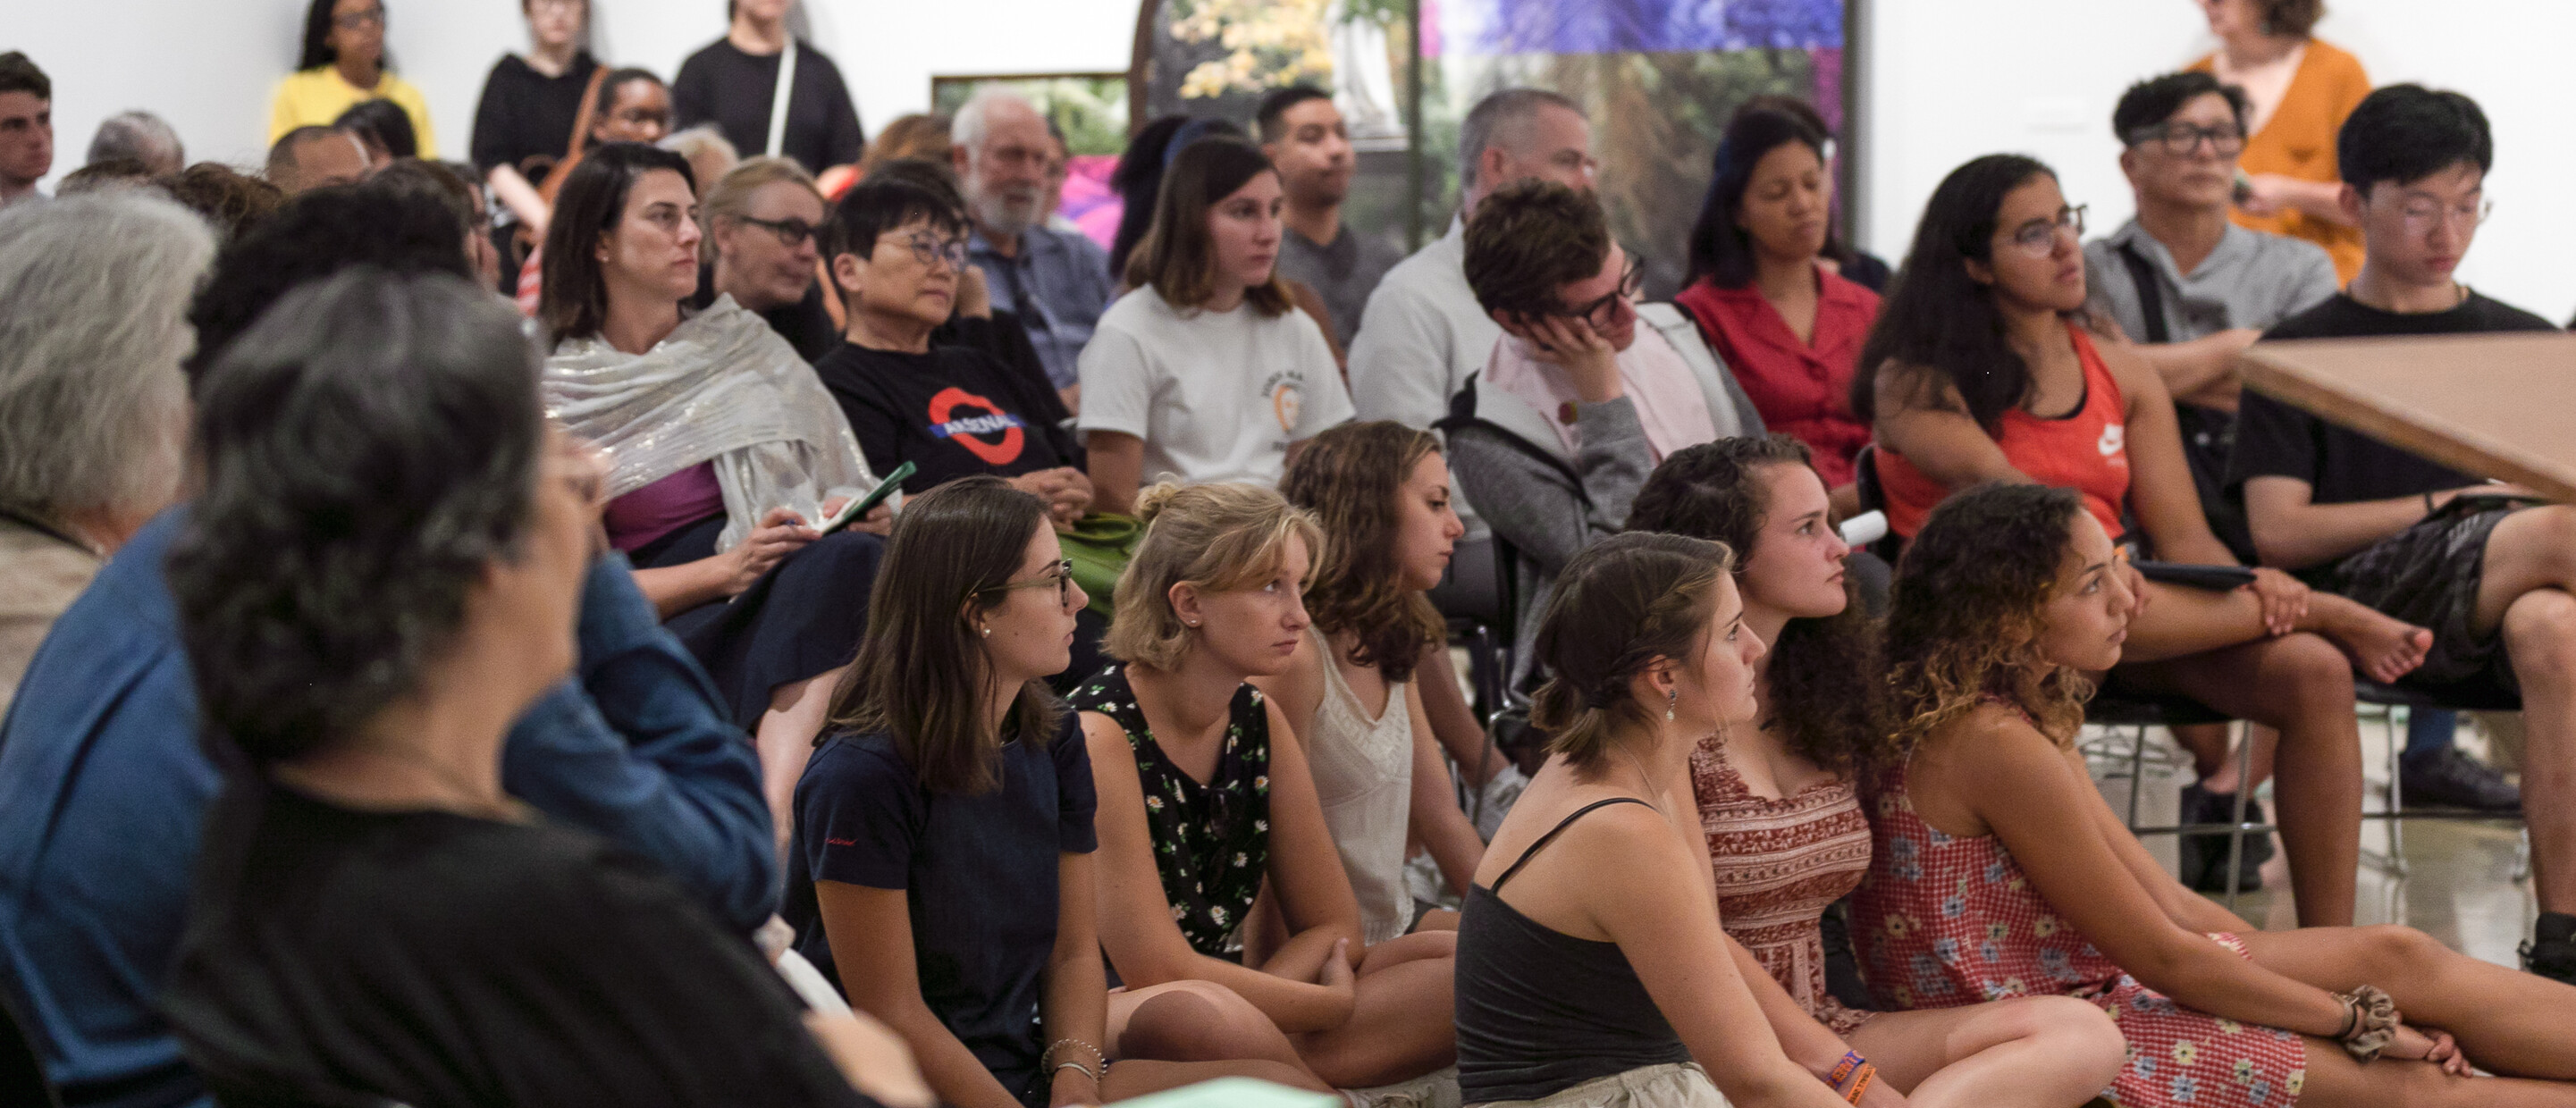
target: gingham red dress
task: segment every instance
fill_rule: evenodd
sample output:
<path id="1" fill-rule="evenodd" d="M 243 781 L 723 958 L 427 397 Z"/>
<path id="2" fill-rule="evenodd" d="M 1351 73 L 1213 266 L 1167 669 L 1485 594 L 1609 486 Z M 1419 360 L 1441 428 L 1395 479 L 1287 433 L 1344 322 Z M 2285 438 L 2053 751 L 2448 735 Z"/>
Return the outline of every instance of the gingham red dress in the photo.
<path id="1" fill-rule="evenodd" d="M 1846 1008 L 1827 991 L 1820 920 L 1826 909 L 1854 889 L 1869 866 L 1871 834 L 1848 778 L 1832 777 L 1775 801 L 1753 795 L 1723 755 L 1723 739 L 1711 736 L 1694 751 L 1690 763 L 1694 790 L 1710 856 L 1723 927 L 1814 1017 L 1839 1035 L 1848 1036 L 1876 1013 Z"/>
<path id="2" fill-rule="evenodd" d="M 2048 905 L 1995 837 L 1957 838 L 1933 829 L 1914 813 L 1901 768 L 1872 776 L 1866 788 L 1874 851 L 1870 871 L 1852 900 L 1852 936 L 1875 1002 L 1888 1009 L 1948 1007 L 2018 996 L 2058 993 L 2092 1001 L 2110 1013 L 2128 1042 L 2128 1060 L 2103 1096 L 2124 1108 L 2278 1108 L 2295 1102 L 2305 1082 L 2304 1043 L 2292 1033 L 2188 1010 L 2125 974 Z M 2243 945 L 2233 934 L 2213 933 L 2210 938 L 2244 955 Z"/>

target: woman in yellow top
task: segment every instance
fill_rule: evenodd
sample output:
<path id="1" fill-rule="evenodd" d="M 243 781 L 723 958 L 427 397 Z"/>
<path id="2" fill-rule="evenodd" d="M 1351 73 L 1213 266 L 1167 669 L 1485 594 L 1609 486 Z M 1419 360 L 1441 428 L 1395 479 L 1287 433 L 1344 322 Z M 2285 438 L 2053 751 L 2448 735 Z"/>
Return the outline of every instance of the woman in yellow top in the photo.
<path id="1" fill-rule="evenodd" d="M 387 70 L 384 63 L 385 8 L 379 0 L 311 0 L 298 72 L 281 81 L 274 96 L 269 141 L 273 143 L 300 126 L 330 126 L 351 106 L 369 99 L 387 99 L 402 108 L 411 120 L 418 143 L 418 157 L 429 161 L 438 156 L 425 99 L 417 88 Z"/>
<path id="2" fill-rule="evenodd" d="M 2244 90 L 2249 102 L 2252 132 L 2240 158 L 2241 177 L 2234 222 L 2249 229 L 2306 239 L 2324 247 L 2334 260 L 2341 282 L 2356 277 L 2363 261 L 2362 233 L 2341 214 L 2337 198 L 2341 188 L 2336 156 L 2336 138 L 2343 121 L 2373 86 L 2354 55 L 2309 36 L 2324 11 L 2324 0 L 2196 0 L 2222 47 L 2192 66 Z"/>

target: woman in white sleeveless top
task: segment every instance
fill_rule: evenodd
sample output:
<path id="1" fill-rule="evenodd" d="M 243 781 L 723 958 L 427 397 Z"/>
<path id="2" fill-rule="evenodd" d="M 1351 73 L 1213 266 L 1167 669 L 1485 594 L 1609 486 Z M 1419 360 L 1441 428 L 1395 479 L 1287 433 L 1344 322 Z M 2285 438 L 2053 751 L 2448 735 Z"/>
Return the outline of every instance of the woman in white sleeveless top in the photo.
<path id="1" fill-rule="evenodd" d="M 1445 661 L 1445 625 L 1424 594 L 1441 580 L 1462 525 L 1450 507 L 1449 471 L 1433 435 L 1393 422 L 1346 424 L 1319 434 L 1291 462 L 1280 491 L 1321 521 L 1327 540 L 1305 602 L 1313 623 L 1288 675 L 1262 683 L 1306 746 L 1324 814 L 1360 905 L 1365 941 L 1373 946 L 1403 936 L 1418 925 L 1403 871 L 1412 844 L 1427 847 L 1446 879 L 1461 891 L 1481 858 L 1483 843 L 1461 808 L 1414 682 L 1416 665 L 1426 658 Z M 1444 912 L 1420 921 L 1425 928 L 1454 930 L 1455 915 Z M 1442 666 L 1419 674 L 1425 680 L 1454 680 Z"/>

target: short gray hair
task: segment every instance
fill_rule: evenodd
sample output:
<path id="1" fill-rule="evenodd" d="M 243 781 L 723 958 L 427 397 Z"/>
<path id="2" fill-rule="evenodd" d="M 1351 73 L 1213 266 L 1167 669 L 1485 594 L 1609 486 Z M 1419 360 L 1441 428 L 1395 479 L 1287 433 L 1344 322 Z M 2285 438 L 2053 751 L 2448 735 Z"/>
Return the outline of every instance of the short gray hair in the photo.
<path id="1" fill-rule="evenodd" d="M 950 132 L 952 146 L 965 148 L 969 153 L 969 165 L 978 157 L 991 129 L 989 117 L 993 105 L 1004 102 L 1015 103 L 1044 118 L 1025 97 L 1004 86 L 989 84 L 978 89 L 955 114 L 951 122 Z"/>
<path id="2" fill-rule="evenodd" d="M 184 145 L 168 122 L 149 112 L 134 110 L 112 116 L 101 123 L 88 148 L 86 163 L 95 164 L 117 158 L 128 158 L 144 163 L 156 174 L 176 172 L 185 165 Z"/>
<path id="3" fill-rule="evenodd" d="M 1483 98 L 1472 108 L 1462 125 L 1459 147 L 1461 192 L 1475 188 L 1477 167 L 1486 148 L 1500 146 L 1510 150 L 1525 143 L 1527 126 L 1547 107 L 1557 107 L 1584 117 L 1583 109 L 1567 96 L 1544 89 L 1517 87 L 1498 91 Z"/>
<path id="4" fill-rule="evenodd" d="M 0 505 L 52 521 L 100 509 L 138 516 L 157 511 L 174 497 L 184 470 L 189 390 L 179 364 L 193 348 L 194 332 L 186 320 L 190 300 L 215 253 L 214 235 L 201 219 L 165 197 L 141 190 L 114 190 L 0 211 L 0 443 Z"/>

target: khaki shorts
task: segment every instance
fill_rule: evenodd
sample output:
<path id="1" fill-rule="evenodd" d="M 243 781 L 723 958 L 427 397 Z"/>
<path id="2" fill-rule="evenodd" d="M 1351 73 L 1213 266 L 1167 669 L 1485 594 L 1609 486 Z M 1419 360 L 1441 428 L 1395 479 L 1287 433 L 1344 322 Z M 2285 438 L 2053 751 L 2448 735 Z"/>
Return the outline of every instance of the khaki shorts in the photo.
<path id="1" fill-rule="evenodd" d="M 1730 1108 L 1728 1100 L 1716 1089 L 1703 1068 L 1695 1062 L 1642 1067 L 1578 1084 L 1539 1100 L 1490 1102 L 1481 1108 Z"/>

